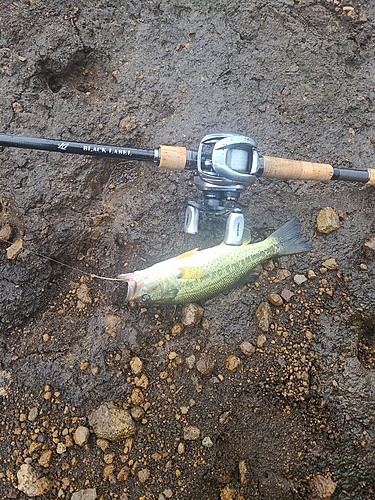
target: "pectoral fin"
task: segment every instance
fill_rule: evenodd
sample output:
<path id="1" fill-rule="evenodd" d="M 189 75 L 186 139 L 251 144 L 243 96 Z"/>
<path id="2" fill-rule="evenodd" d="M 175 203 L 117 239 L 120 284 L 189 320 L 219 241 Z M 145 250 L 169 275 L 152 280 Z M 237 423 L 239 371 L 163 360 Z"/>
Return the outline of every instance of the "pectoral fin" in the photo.
<path id="1" fill-rule="evenodd" d="M 236 285 L 244 285 L 249 283 L 253 283 L 259 278 L 260 272 L 257 268 L 253 268 L 242 278 L 239 281 Z"/>

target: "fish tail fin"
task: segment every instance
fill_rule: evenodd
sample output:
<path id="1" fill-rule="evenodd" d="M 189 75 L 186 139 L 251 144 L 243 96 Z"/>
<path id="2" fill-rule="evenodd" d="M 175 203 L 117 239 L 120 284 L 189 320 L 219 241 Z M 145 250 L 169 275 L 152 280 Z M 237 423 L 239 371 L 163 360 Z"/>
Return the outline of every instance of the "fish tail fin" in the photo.
<path id="1" fill-rule="evenodd" d="M 312 245 L 301 233 L 301 224 L 299 220 L 295 217 L 287 222 L 268 237 L 277 241 L 279 248 L 279 255 L 288 255 L 302 252 L 306 252 L 312 250 Z"/>

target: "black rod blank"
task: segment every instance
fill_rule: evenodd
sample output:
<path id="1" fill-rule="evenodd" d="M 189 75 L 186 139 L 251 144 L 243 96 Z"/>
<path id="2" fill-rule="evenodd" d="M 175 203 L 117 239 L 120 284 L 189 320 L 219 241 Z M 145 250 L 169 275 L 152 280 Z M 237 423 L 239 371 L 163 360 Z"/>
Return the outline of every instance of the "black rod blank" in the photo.
<path id="1" fill-rule="evenodd" d="M 148 150 L 124 147 L 76 142 L 49 139 L 37 138 L 0 134 L 0 146 L 22 148 L 74 154 L 97 156 L 112 158 L 120 158 L 124 160 L 153 161 L 157 161 L 158 157 L 156 150 Z"/>

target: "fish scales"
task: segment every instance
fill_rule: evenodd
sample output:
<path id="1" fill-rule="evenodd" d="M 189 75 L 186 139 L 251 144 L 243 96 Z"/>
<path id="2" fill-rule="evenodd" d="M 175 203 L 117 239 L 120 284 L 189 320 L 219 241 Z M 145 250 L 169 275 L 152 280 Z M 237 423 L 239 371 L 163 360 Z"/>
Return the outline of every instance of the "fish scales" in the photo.
<path id="1" fill-rule="evenodd" d="M 200 251 L 192 250 L 173 258 L 163 261 L 143 270 L 121 275 L 118 277 L 128 283 L 128 289 L 127 300 L 147 303 L 176 304 L 203 300 L 213 296 L 236 285 L 244 282 L 254 268 L 264 261 L 274 257 L 308 251 L 312 249 L 310 242 L 300 233 L 301 227 L 299 220 L 295 218 L 289 221 L 263 241 L 253 244 L 244 244 L 240 246 L 232 246 L 223 244 Z"/>

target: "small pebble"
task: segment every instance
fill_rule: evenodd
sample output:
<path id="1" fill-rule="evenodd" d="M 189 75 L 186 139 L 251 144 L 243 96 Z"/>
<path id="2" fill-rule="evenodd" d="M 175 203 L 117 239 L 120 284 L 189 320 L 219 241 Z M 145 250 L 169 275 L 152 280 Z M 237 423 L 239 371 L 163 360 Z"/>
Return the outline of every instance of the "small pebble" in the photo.
<path id="1" fill-rule="evenodd" d="M 91 304 L 92 302 L 91 293 L 89 288 L 87 284 L 83 283 L 77 288 L 76 293 L 78 300 L 84 304 Z"/>
<path id="2" fill-rule="evenodd" d="M 272 293 L 267 296 L 268 300 L 271 304 L 275 306 L 280 307 L 283 305 L 283 300 L 281 296 L 279 294 L 275 293 Z"/>
<path id="3" fill-rule="evenodd" d="M 97 446 L 103 451 L 106 451 L 104 450 L 108 449 L 110 442 L 108 440 L 99 438 L 96 441 Z"/>
<path id="4" fill-rule="evenodd" d="M 276 274 L 276 278 L 279 282 L 280 281 L 284 280 L 291 276 L 291 272 L 287 269 L 278 269 Z"/>
<path id="5" fill-rule="evenodd" d="M 34 422 L 37 419 L 38 415 L 38 408 L 36 407 L 32 407 L 34 408 L 31 408 L 28 415 L 28 419 L 30 422 Z"/>
<path id="6" fill-rule="evenodd" d="M 88 441 L 90 436 L 90 432 L 88 428 L 84 426 L 79 426 L 75 431 L 73 437 L 74 441 L 77 445 L 81 447 L 85 445 Z"/>
<path id="7" fill-rule="evenodd" d="M 58 454 L 62 454 L 66 452 L 66 445 L 64 443 L 60 442 L 57 443 L 56 451 Z"/>
<path id="8" fill-rule="evenodd" d="M 322 266 L 329 270 L 337 270 L 338 268 L 338 266 L 336 260 L 333 258 L 332 258 L 325 260 L 322 264 Z"/>
<path id="9" fill-rule="evenodd" d="M 241 359 L 234 355 L 229 355 L 226 361 L 226 367 L 229 371 L 233 372 L 237 370 L 241 365 Z"/>
<path id="10" fill-rule="evenodd" d="M 375 236 L 374 236 L 364 243 L 363 247 L 366 249 L 364 250 L 375 251 Z"/>
<path id="11" fill-rule="evenodd" d="M 238 468 L 239 470 L 240 482 L 242 486 L 246 486 L 248 484 L 249 480 L 247 477 L 247 473 L 248 471 L 247 467 L 246 462 L 245 460 L 240 460 L 239 463 Z"/>
<path id="12" fill-rule="evenodd" d="M 51 465 L 53 456 L 53 451 L 51 450 L 43 450 L 38 460 L 38 464 L 43 467 L 47 468 Z"/>
<path id="13" fill-rule="evenodd" d="M 18 239 L 10 246 L 6 249 L 6 258 L 9 260 L 15 260 L 21 252 L 23 249 L 23 241 L 22 239 Z"/>
<path id="14" fill-rule="evenodd" d="M 184 440 L 190 440 L 188 441 L 198 440 L 200 437 L 200 429 L 195 426 L 188 426 L 183 429 Z"/>
<path id="15" fill-rule="evenodd" d="M 213 443 L 210 437 L 208 436 L 206 436 L 202 441 L 202 445 L 207 448 L 211 448 L 213 445 Z"/>
<path id="16" fill-rule="evenodd" d="M 250 356 L 254 353 L 256 349 L 254 345 L 247 341 L 243 341 L 240 345 L 240 349 L 244 355 L 249 357 Z"/>
<path id="17" fill-rule="evenodd" d="M 307 281 L 307 277 L 305 275 L 297 274 L 296 274 L 293 279 L 296 284 L 299 285 L 300 285 Z"/>
<path id="18" fill-rule="evenodd" d="M 143 371 L 143 363 L 139 357 L 133 357 L 130 361 L 130 367 L 133 374 L 138 375 Z"/>
<path id="19" fill-rule="evenodd" d="M 261 302 L 255 314 L 255 316 L 256 322 L 258 327 L 261 331 L 266 332 L 268 331 L 271 324 L 272 323 L 273 315 L 271 308 L 268 302 Z"/>
<path id="20" fill-rule="evenodd" d="M 316 223 L 316 227 L 318 231 L 324 234 L 328 234 L 334 231 L 339 229 L 340 225 L 339 215 L 330 207 L 326 207 L 320 211 L 317 217 Z"/>
<path id="21" fill-rule="evenodd" d="M 130 411 L 132 417 L 135 421 L 139 421 L 144 417 L 145 413 L 144 409 L 142 407 L 138 406 L 134 406 Z"/>
<path id="22" fill-rule="evenodd" d="M 313 270 L 308 270 L 307 275 L 308 279 L 313 280 L 314 278 L 315 280 L 317 276 L 316 274 Z"/>
<path id="23" fill-rule="evenodd" d="M 220 494 L 220 500 L 235 500 L 235 499 L 237 495 L 236 490 L 232 488 L 228 485 L 225 486 L 225 487 L 221 489 Z"/>
<path id="24" fill-rule="evenodd" d="M 0 244 L 2 240 L 3 241 L 8 241 L 12 238 L 13 234 L 13 230 L 11 226 L 9 224 L 5 224 L 0 230 Z"/>
<path id="25" fill-rule="evenodd" d="M 185 450 L 185 444 L 182 442 L 181 441 L 178 445 L 177 450 L 178 454 L 180 455 L 184 454 Z"/>
<path id="26" fill-rule="evenodd" d="M 145 468 L 138 471 L 138 477 L 139 481 L 143 484 L 144 483 L 150 478 L 150 474 L 151 474 L 149 469 Z"/>
<path id="27" fill-rule="evenodd" d="M 141 405 L 144 401 L 144 396 L 142 391 L 138 388 L 134 388 L 132 391 L 131 398 L 132 405 L 133 404 L 137 406 Z"/>
<path id="28" fill-rule="evenodd" d="M 197 304 L 193 303 L 189 303 L 182 308 L 181 317 L 182 324 L 186 327 L 192 327 L 195 325 L 199 324 L 202 318 L 204 311 L 202 307 Z"/>
<path id="29" fill-rule="evenodd" d="M 285 288 L 285 289 L 282 290 L 281 295 L 283 299 L 287 302 L 289 302 L 292 297 L 294 296 L 294 292 L 290 291 L 290 290 Z"/>
<path id="30" fill-rule="evenodd" d="M 191 355 L 185 359 L 186 364 L 189 369 L 192 369 L 194 367 L 196 359 L 194 355 Z"/>
<path id="31" fill-rule="evenodd" d="M 215 367 L 216 361 L 213 355 L 209 353 L 202 353 L 196 364 L 196 368 L 199 373 L 205 376 L 210 376 L 212 373 Z"/>
<path id="32" fill-rule="evenodd" d="M 263 348 L 267 340 L 267 338 L 265 334 L 262 334 L 257 337 L 257 347 L 259 348 Z"/>

